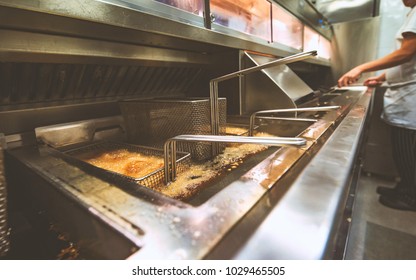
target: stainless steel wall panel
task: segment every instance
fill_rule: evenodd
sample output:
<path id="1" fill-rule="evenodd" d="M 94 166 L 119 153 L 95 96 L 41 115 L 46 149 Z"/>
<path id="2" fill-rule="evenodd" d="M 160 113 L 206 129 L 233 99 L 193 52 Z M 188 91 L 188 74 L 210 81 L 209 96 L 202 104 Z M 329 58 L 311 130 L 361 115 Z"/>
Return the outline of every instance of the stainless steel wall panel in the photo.
<path id="1" fill-rule="evenodd" d="M 333 51 L 332 62 L 332 69 L 334 77 L 337 79 L 343 74 L 359 64 L 375 59 L 377 55 L 377 50 L 380 22 L 380 17 L 375 17 L 349 22 L 334 24 L 334 37 L 331 42 Z M 362 74 L 361 82 L 366 77 L 373 74 L 371 73 Z"/>

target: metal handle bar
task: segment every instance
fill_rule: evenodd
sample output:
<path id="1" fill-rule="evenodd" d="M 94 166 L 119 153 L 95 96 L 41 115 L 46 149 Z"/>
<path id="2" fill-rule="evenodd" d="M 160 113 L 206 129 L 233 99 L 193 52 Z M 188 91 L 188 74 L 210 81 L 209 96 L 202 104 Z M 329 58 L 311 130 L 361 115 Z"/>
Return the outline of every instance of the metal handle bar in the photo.
<path id="1" fill-rule="evenodd" d="M 306 144 L 306 140 L 304 138 L 292 137 L 261 137 L 239 136 L 231 136 L 209 135 L 179 135 L 174 137 L 167 140 L 164 145 L 164 167 L 165 183 L 166 185 L 175 180 L 177 171 L 176 166 L 176 141 L 194 142 L 227 143 L 236 143 L 257 144 L 273 146 L 302 146 Z"/>
<path id="2" fill-rule="evenodd" d="M 250 116 L 249 135 L 249 136 L 253 136 L 254 127 L 256 116 L 256 115 L 261 114 L 279 113 L 296 112 L 305 112 L 324 111 L 328 111 L 341 108 L 339 107 L 341 106 L 323 106 L 319 107 L 298 108 L 281 109 L 265 110 L 255 112 Z"/>
<path id="3" fill-rule="evenodd" d="M 296 54 L 282 58 L 260 65 L 245 69 L 235 72 L 216 78 L 212 79 L 210 82 L 210 95 L 211 117 L 211 133 L 214 135 L 219 135 L 219 115 L 218 92 L 218 82 L 226 80 L 236 77 L 238 77 L 254 72 L 267 68 L 279 65 L 286 64 L 306 59 L 317 55 L 317 51 L 309 51 Z M 212 152 L 213 156 L 218 155 L 219 151 L 219 147 L 218 143 L 212 143 Z"/>

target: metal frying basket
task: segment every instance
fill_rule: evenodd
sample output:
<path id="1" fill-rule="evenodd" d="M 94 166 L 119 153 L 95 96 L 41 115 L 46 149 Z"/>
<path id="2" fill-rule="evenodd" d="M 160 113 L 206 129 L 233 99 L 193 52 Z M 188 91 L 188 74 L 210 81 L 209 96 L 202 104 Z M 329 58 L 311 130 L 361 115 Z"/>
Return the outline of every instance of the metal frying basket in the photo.
<path id="1" fill-rule="evenodd" d="M 132 153 L 136 153 L 148 156 L 155 156 L 163 160 L 164 156 L 164 151 L 156 148 L 131 145 L 123 143 L 106 141 L 99 142 L 64 152 L 64 154 L 71 157 L 73 162 L 74 162 L 82 168 L 86 168 L 90 171 L 95 173 L 114 176 L 125 180 L 134 181 L 140 184 L 153 189 L 164 185 L 164 168 L 162 167 L 154 170 L 150 173 L 141 177 L 133 177 L 110 170 L 98 167 L 85 161 L 85 157 L 92 157 L 112 152 L 123 149 Z M 184 171 L 190 164 L 190 156 L 188 153 L 178 152 L 176 160 L 178 168 L 178 172 Z"/>
<path id="2" fill-rule="evenodd" d="M 163 99 L 141 100 L 126 100 L 119 103 L 122 114 L 124 119 L 127 132 L 128 141 L 137 144 L 161 148 L 166 140 L 181 134 L 206 135 L 211 134 L 210 104 L 209 99 L 192 98 L 186 99 Z M 207 143 L 178 143 L 178 150 L 191 153 L 192 158 L 196 160 L 205 160 L 211 158 L 211 144 Z M 220 116 L 220 134 L 225 136 L 226 112 L 226 98 L 219 98 Z"/>

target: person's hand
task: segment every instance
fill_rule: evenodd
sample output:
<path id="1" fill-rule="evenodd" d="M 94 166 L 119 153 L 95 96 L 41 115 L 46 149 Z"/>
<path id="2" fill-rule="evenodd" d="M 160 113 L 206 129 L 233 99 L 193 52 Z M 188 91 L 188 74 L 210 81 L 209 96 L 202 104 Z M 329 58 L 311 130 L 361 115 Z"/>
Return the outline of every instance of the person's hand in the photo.
<path id="1" fill-rule="evenodd" d="M 384 82 L 378 78 L 380 77 L 371 77 L 364 81 L 363 85 L 371 87 L 375 87 L 379 86 Z"/>
<path id="2" fill-rule="evenodd" d="M 338 86 L 340 87 L 347 86 L 351 84 L 356 82 L 360 77 L 362 73 L 361 69 L 357 67 L 351 70 L 343 75 L 338 81 Z"/>

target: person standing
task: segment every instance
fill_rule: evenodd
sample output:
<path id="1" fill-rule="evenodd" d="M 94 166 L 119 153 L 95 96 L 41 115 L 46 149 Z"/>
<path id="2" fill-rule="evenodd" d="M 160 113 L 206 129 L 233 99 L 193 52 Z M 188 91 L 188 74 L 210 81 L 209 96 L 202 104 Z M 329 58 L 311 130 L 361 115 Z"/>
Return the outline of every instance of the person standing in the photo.
<path id="1" fill-rule="evenodd" d="M 339 78 L 338 83 L 339 87 L 347 86 L 357 81 L 360 77 L 362 73 L 376 71 L 386 69 L 386 71 L 377 76 L 368 78 L 364 81 L 364 85 L 369 86 L 378 86 L 386 81 L 387 87 L 384 98 L 383 112 L 381 117 L 385 122 L 391 126 L 391 130 L 393 157 L 401 179 L 399 183 L 393 188 L 382 187 L 378 187 L 377 191 L 380 195 L 379 201 L 384 205 L 391 208 L 402 210 L 416 211 L 416 0 L 402 0 L 403 4 L 411 9 L 396 36 L 396 50 L 383 57 L 357 66 L 352 69 Z"/>

